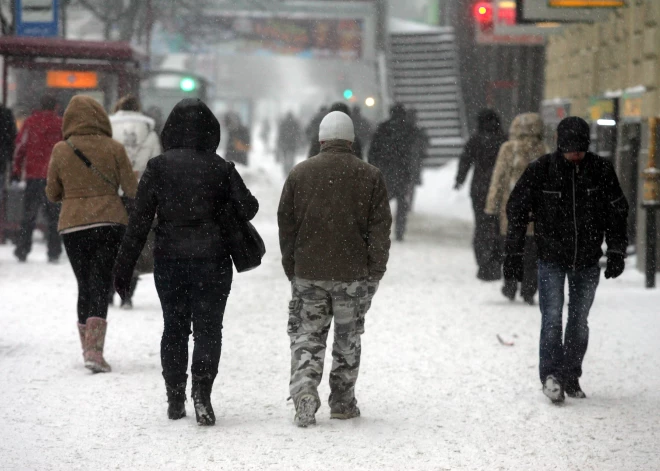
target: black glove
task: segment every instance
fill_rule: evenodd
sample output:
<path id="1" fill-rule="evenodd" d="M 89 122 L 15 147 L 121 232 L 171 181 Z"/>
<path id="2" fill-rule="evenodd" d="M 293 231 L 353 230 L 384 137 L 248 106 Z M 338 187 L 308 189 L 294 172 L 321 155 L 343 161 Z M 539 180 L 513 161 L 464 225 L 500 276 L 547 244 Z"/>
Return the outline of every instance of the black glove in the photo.
<path id="1" fill-rule="evenodd" d="M 130 286 L 132 277 L 132 272 L 128 272 L 119 268 L 120 267 L 116 266 L 113 271 L 114 279 L 114 286 L 115 290 L 123 301 L 127 297 L 130 290 Z"/>
<path id="2" fill-rule="evenodd" d="M 521 282 L 523 281 L 524 267 L 523 258 L 523 254 L 515 254 L 513 255 L 507 254 L 504 261 L 503 268 L 504 279 L 512 279 Z"/>
<path id="3" fill-rule="evenodd" d="M 10 182 L 13 183 L 20 182 L 21 180 L 20 176 L 17 174 L 12 174 L 10 178 Z"/>
<path id="4" fill-rule="evenodd" d="M 607 265 L 605 273 L 605 278 L 609 279 L 610 278 L 614 279 L 621 275 L 625 268 L 625 259 L 623 255 L 618 253 L 609 253 L 608 256 Z"/>

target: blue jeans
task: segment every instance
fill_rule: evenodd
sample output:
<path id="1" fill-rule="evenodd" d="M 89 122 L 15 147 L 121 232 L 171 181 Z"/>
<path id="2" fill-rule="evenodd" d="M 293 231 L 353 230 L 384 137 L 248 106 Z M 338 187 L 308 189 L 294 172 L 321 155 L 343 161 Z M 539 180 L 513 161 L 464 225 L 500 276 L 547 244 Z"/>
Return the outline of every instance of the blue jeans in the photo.
<path id="1" fill-rule="evenodd" d="M 233 276 L 231 261 L 228 257 L 226 260 L 189 259 L 156 259 L 154 275 L 156 288 L 162 305 L 164 323 L 164 327 L 161 343 L 161 360 L 165 382 L 173 387 L 187 381 L 188 352 L 188 343 L 192 323 L 194 343 L 191 370 L 193 376 L 210 377 L 212 382 L 217 374 L 222 344 L 222 332 L 224 312 L 231 286 Z"/>
<path id="2" fill-rule="evenodd" d="M 582 373 L 582 364 L 588 345 L 589 331 L 587 318 L 594 299 L 600 276 L 600 267 L 596 265 L 579 271 L 567 271 L 555 264 L 539 261 L 539 303 L 542 316 L 542 325 L 540 339 L 540 378 L 543 383 L 547 375 L 554 375 L 561 382 L 579 378 Z M 564 289 L 566 277 L 568 280 L 569 291 L 568 314 L 565 336 L 562 335 L 562 318 L 564 302 Z"/>

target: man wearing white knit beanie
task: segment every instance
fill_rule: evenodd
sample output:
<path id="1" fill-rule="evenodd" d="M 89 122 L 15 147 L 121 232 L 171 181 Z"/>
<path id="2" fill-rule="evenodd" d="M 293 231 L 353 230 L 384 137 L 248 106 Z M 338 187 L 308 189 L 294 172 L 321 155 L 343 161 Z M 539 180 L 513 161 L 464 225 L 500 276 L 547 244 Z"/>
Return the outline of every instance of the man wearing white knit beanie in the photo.
<path id="1" fill-rule="evenodd" d="M 290 173 L 284 186 L 278 210 L 279 233 L 283 268 L 292 285 L 292 299 L 289 304 L 288 332 L 291 346 L 291 368 L 290 391 L 296 410 L 294 422 L 302 428 L 316 423 L 315 415 L 321 404 L 317 389 L 322 377 L 327 335 L 334 316 L 333 362 L 330 374 L 330 417 L 336 419 L 351 419 L 361 416 L 355 395 L 361 352 L 360 335 L 364 333 L 365 317 L 380 280 L 385 273 L 390 247 L 390 231 L 392 220 L 384 178 L 378 169 L 355 157 L 351 150 L 355 135 L 351 118 L 342 112 L 330 112 L 322 121 L 319 129 L 320 153 L 296 166 Z"/>

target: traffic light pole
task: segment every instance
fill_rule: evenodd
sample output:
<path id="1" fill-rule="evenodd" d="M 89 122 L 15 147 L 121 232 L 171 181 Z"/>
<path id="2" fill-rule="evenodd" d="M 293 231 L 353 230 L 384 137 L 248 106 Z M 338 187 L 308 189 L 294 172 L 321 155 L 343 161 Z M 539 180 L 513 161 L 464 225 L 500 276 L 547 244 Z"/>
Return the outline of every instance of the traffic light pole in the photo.
<path id="1" fill-rule="evenodd" d="M 644 181 L 644 196 L 642 205 L 646 212 L 646 255 L 645 262 L 646 288 L 655 288 L 656 284 L 657 258 L 657 231 L 656 216 L 657 211 L 660 207 L 660 169 L 657 168 L 656 163 L 657 152 L 660 141 L 658 133 L 660 121 L 657 117 L 649 118 L 649 130 L 650 134 L 649 147 L 649 155 L 647 167 L 642 174 Z"/>

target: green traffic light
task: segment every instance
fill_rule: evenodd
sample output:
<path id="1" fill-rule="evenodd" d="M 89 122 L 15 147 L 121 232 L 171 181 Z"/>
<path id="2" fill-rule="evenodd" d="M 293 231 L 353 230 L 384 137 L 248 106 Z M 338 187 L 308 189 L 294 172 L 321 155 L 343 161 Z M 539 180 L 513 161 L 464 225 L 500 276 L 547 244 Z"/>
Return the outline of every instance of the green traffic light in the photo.
<path id="1" fill-rule="evenodd" d="M 351 99 L 353 96 L 353 91 L 350 89 L 346 89 L 343 94 L 344 98 L 347 100 Z"/>
<path id="2" fill-rule="evenodd" d="M 191 92 L 195 90 L 196 88 L 196 82 L 193 78 L 187 77 L 181 79 L 180 83 L 180 87 L 182 91 L 187 92 Z"/>

